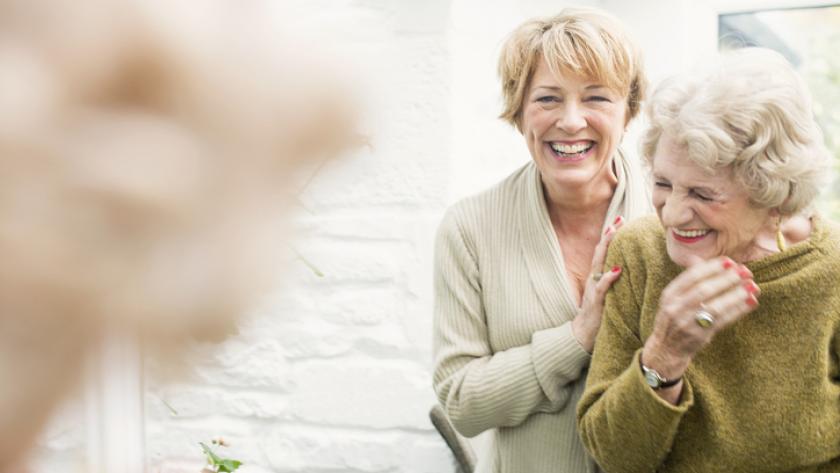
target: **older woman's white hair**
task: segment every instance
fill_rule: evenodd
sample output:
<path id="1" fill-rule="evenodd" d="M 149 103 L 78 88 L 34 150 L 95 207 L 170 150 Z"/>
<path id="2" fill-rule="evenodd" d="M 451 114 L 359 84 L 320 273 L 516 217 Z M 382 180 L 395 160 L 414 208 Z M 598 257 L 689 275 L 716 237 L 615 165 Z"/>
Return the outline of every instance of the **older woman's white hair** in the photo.
<path id="1" fill-rule="evenodd" d="M 731 166 L 736 180 L 747 190 L 753 203 L 760 207 L 777 209 L 781 215 L 792 215 L 808 207 L 818 194 L 827 170 L 829 153 L 824 144 L 822 134 L 812 114 L 810 95 L 802 80 L 786 59 L 776 52 L 761 48 L 747 48 L 723 53 L 701 72 L 668 80 L 658 86 L 647 105 L 649 127 L 642 139 L 642 153 L 650 165 L 662 134 L 667 134 L 680 146 L 685 148 L 690 159 L 705 169 L 712 170 Z"/>

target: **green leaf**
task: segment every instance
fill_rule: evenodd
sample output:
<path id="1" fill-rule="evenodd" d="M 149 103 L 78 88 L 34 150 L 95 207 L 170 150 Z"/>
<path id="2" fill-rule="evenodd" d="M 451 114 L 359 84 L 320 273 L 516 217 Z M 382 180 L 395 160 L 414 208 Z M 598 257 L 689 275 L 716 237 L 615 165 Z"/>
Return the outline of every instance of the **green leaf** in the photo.
<path id="1" fill-rule="evenodd" d="M 226 458 L 222 458 L 215 454 L 208 445 L 200 441 L 199 443 L 208 459 L 208 463 L 215 467 L 217 472 L 222 473 L 232 473 L 242 465 L 242 462 L 237 460 Z"/>
<path id="2" fill-rule="evenodd" d="M 219 466 L 219 472 L 224 472 L 231 473 L 240 467 L 242 463 L 237 460 L 227 459 L 223 459 Z"/>
<path id="3" fill-rule="evenodd" d="M 199 442 L 205 454 L 208 458 L 208 462 L 214 466 L 218 466 L 223 460 L 215 454 L 205 443 Z"/>

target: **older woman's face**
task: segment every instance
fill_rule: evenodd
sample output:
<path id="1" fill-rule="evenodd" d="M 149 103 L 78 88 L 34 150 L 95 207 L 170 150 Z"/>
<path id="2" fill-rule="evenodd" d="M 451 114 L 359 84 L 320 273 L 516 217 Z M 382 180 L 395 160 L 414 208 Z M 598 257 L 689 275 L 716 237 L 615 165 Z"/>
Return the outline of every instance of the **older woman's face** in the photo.
<path id="1" fill-rule="evenodd" d="M 578 188 L 593 181 L 611 176 L 611 170 L 608 164 L 622 138 L 626 121 L 627 102 L 625 97 L 597 83 L 575 75 L 554 76 L 541 59 L 530 82 L 523 106 L 521 127 L 530 152 L 540 171 L 546 186 L 568 189 Z"/>
<path id="2" fill-rule="evenodd" d="M 675 263 L 684 267 L 689 265 L 692 255 L 705 259 L 726 255 L 739 262 L 746 262 L 766 253 L 759 238 L 762 232 L 773 225 L 769 210 L 755 207 L 750 201 L 747 193 L 735 181 L 730 168 L 721 169 L 714 173 L 708 172 L 690 160 L 684 148 L 675 145 L 669 135 L 665 134 L 660 138 L 653 160 L 653 203 L 664 229 L 668 254 Z"/>

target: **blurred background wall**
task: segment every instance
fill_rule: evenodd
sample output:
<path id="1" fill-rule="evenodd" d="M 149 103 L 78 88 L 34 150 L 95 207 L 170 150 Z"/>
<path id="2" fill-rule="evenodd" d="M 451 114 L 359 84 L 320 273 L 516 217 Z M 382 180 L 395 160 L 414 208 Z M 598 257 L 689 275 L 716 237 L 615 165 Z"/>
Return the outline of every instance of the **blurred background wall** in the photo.
<path id="1" fill-rule="evenodd" d="M 317 35 L 355 69 L 362 80 L 371 145 L 344 160 L 328 163 L 301 180 L 293 247 L 303 258 L 291 261 L 282 283 L 239 328 L 239 334 L 220 344 L 199 344 L 191 350 L 183 380 L 166 383 L 165 367 L 149 362 L 136 373 L 143 385 L 143 445 L 147 469 L 156 472 L 199 472 L 203 461 L 198 442 L 222 436 L 230 445 L 219 453 L 245 462 L 240 472 L 351 473 L 446 473 L 454 471 L 451 455 L 428 420 L 428 410 L 436 400 L 431 388 L 432 243 L 437 223 L 448 204 L 493 184 L 530 159 L 520 134 L 496 118 L 501 107 L 495 65 L 499 47 L 508 31 L 529 17 L 557 13 L 565 3 L 545 0 L 496 1 L 480 0 L 303 0 L 283 2 L 277 12 L 306 34 Z M 623 20 L 641 44 L 652 84 L 672 72 L 679 72 L 718 47 L 718 14 L 771 8 L 825 5 L 833 2 L 796 0 L 782 1 L 601 0 L 573 3 L 604 8 Z M 91 403 L 70 405 L 47 432 L 36 457 L 36 473 L 67 472 L 69 465 L 80 465 L 97 437 L 90 435 Z M 634 156 L 641 123 L 634 124 L 623 147 Z"/>

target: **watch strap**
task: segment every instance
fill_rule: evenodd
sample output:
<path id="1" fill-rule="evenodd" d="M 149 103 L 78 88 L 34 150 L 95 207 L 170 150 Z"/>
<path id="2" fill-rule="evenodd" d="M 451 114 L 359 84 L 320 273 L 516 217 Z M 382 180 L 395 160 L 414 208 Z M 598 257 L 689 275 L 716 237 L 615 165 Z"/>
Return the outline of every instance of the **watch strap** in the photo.
<path id="1" fill-rule="evenodd" d="M 657 390 L 671 387 L 681 382 L 682 376 L 669 380 L 663 377 L 655 370 L 646 366 L 640 362 L 641 369 L 647 383 L 652 389 Z"/>

